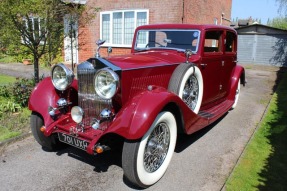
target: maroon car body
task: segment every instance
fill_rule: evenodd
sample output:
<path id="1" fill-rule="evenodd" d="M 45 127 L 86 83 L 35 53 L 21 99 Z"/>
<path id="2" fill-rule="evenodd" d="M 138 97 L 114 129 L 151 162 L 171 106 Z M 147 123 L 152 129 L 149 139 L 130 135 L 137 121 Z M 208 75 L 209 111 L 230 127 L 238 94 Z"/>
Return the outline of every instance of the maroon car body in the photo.
<path id="1" fill-rule="evenodd" d="M 122 137 L 125 141 L 123 151 L 123 167 L 125 174 L 129 180 L 139 186 L 144 187 L 150 186 L 160 179 L 164 173 L 172 155 L 176 138 L 173 132 L 190 134 L 207 126 L 236 106 L 240 89 L 240 84 L 245 84 L 245 77 L 244 68 L 237 64 L 237 35 L 235 30 L 228 27 L 212 25 L 166 24 L 141 26 L 136 29 L 130 54 L 105 58 L 99 56 L 89 59 L 77 66 L 76 80 L 69 69 L 61 64 L 53 67 L 51 76 L 39 83 L 32 93 L 29 102 L 29 108 L 32 112 L 31 121 L 32 132 L 38 142 L 44 147 L 54 149 L 60 144 L 59 140 L 84 150 L 91 154 L 100 153 L 111 148 L 111 137 Z M 159 134 L 162 138 L 154 135 Z M 148 177 L 152 177 L 150 181 Z"/>

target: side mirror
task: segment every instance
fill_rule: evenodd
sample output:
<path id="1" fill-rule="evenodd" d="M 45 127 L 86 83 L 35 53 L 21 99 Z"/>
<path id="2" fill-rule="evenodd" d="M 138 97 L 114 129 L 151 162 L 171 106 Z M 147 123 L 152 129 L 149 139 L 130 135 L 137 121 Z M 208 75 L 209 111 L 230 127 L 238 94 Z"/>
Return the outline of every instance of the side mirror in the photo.
<path id="1" fill-rule="evenodd" d="M 110 53 L 112 53 L 112 47 L 108 47 L 107 52 L 109 57 Z"/>

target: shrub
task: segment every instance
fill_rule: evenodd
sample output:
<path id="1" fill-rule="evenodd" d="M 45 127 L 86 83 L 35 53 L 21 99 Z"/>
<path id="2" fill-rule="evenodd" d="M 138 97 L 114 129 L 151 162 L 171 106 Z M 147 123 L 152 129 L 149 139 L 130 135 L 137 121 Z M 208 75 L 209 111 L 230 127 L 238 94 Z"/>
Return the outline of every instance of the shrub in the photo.
<path id="1" fill-rule="evenodd" d="M 0 89 L 0 96 L 4 97 L 5 98 L 13 97 L 11 96 L 13 95 L 10 87 L 5 85 L 6 86 L 1 86 Z"/>
<path id="2" fill-rule="evenodd" d="M 24 107 L 27 107 L 28 105 L 29 98 L 32 91 L 35 85 L 34 81 L 31 79 L 22 78 L 18 78 L 16 82 L 13 85 L 13 95 L 15 102 L 19 104 Z"/>
<path id="3" fill-rule="evenodd" d="M 2 114 L 6 112 L 10 112 L 14 113 L 19 111 L 23 108 L 19 105 L 21 104 L 18 104 L 12 101 L 7 101 L 9 102 L 1 103 L 0 106 L 0 111 Z"/>

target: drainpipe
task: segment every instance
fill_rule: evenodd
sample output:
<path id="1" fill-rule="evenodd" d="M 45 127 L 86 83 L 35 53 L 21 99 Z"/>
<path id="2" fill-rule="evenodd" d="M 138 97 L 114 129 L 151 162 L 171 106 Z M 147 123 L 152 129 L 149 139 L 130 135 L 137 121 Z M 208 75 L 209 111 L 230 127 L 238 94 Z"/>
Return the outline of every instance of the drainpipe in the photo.
<path id="1" fill-rule="evenodd" d="M 184 2 L 185 4 L 184 0 L 182 2 L 182 25 L 184 22 L 184 11 L 185 6 Z"/>

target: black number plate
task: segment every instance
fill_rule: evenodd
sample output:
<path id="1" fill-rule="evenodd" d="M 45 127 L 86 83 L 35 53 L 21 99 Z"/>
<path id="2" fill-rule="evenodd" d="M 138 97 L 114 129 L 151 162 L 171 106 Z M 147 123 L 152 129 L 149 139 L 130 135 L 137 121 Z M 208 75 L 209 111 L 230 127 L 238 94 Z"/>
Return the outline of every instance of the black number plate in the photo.
<path id="1" fill-rule="evenodd" d="M 87 150 L 86 149 L 89 143 L 87 141 L 79 139 L 75 137 L 62 133 L 58 133 L 58 136 L 60 141 L 70 145 L 78 148 L 83 150 Z"/>

